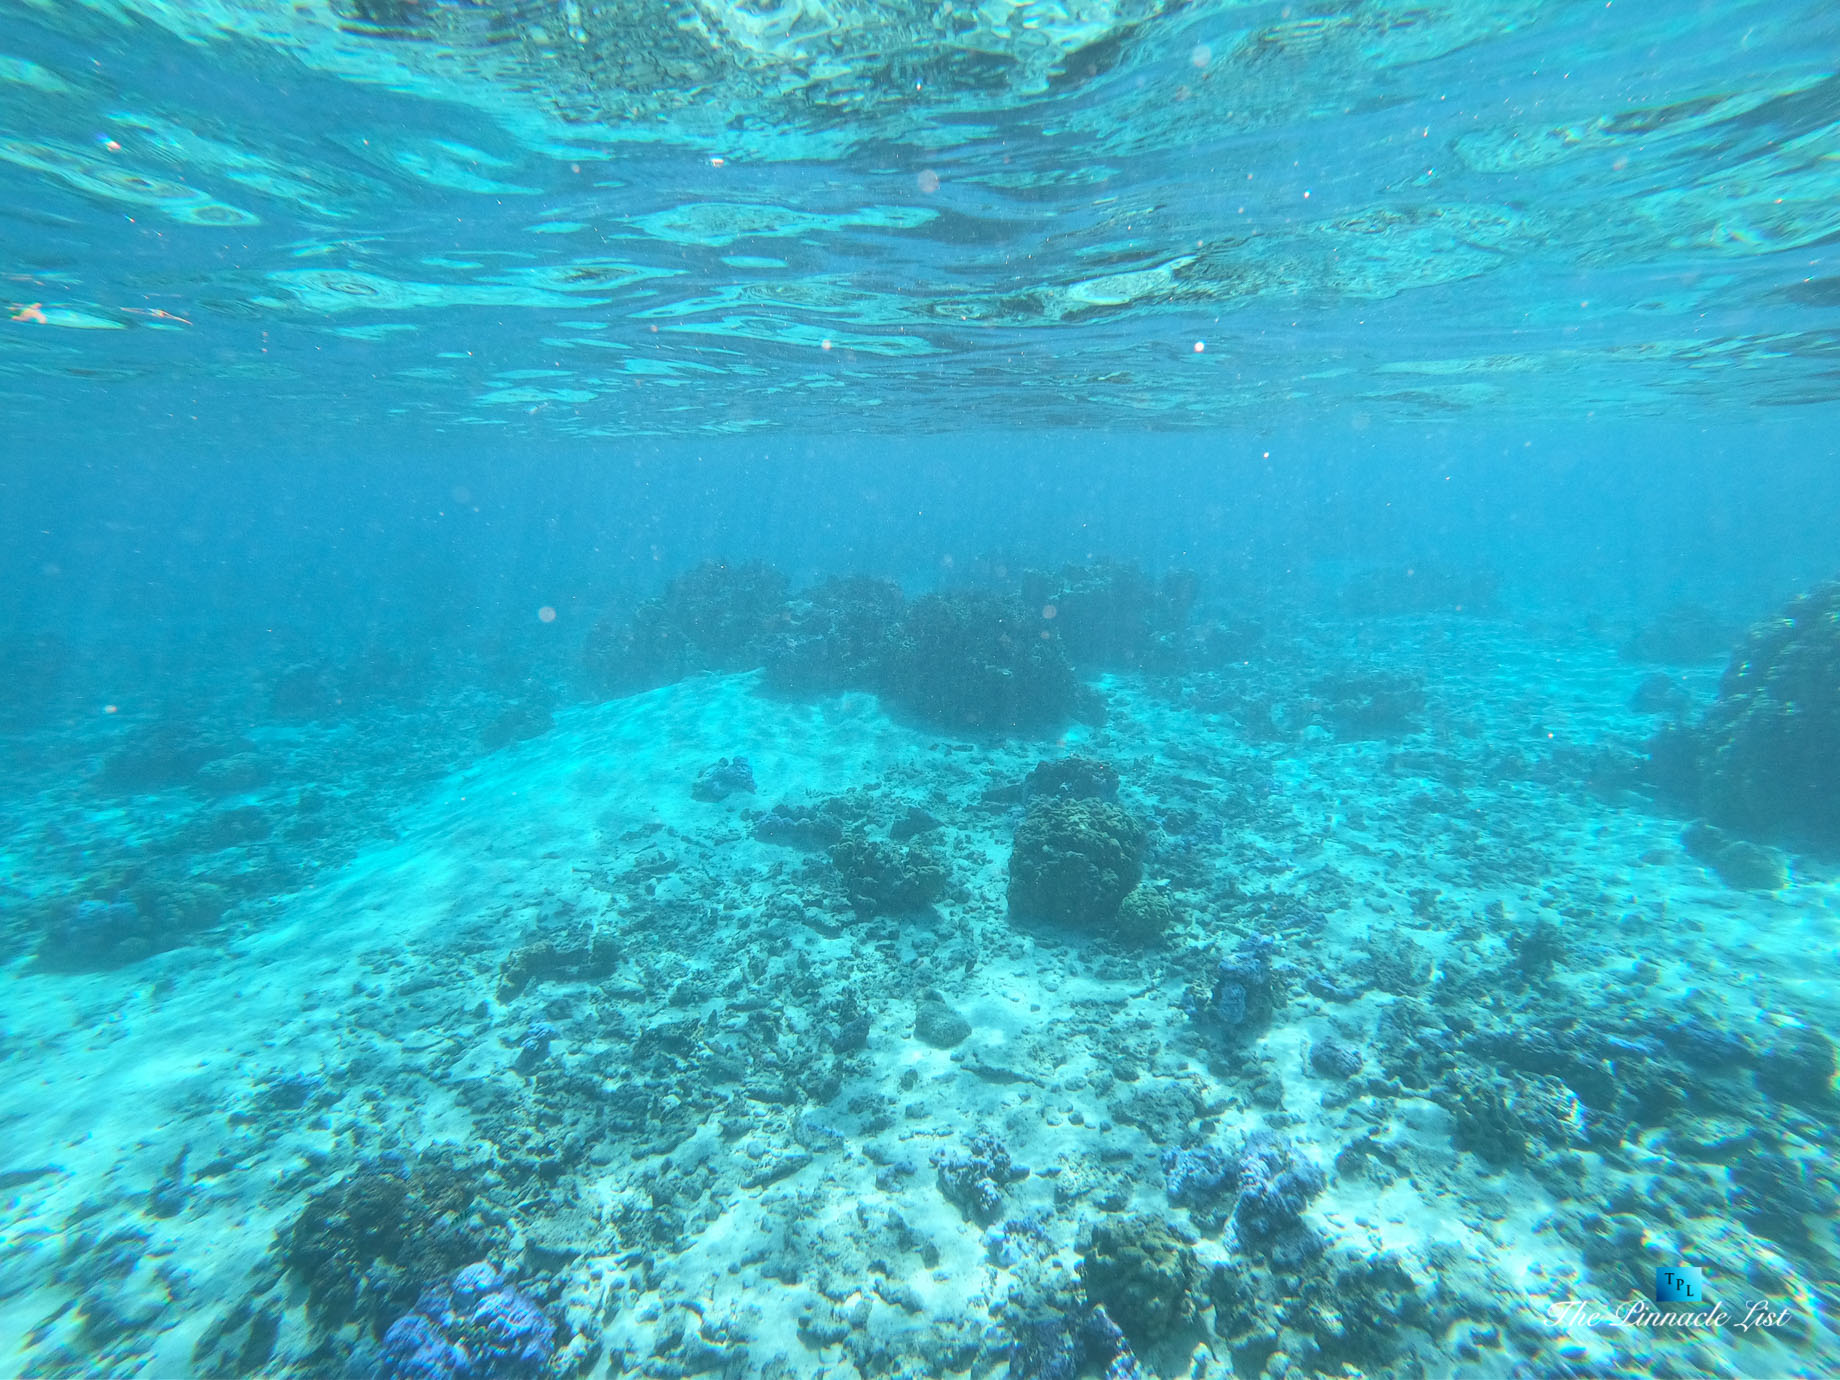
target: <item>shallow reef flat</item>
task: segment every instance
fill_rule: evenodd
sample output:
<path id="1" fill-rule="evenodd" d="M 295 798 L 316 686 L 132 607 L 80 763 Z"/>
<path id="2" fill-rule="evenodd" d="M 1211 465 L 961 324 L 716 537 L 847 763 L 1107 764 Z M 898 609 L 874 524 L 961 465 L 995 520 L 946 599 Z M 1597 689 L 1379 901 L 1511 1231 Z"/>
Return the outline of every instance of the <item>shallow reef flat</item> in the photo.
<path id="1" fill-rule="evenodd" d="M 118 934 L 102 965 L 24 941 L 32 858 L 11 854 L 0 1143 L 0 1372 L 32 1375 L 1062 1377 L 1819 1375 L 1835 1373 L 1833 1088 L 1840 872 L 1812 855 L 1735 855 L 1641 791 L 1640 749 L 1661 718 L 1711 699 L 1717 667 L 1701 664 L 1644 698 L 1644 669 L 1567 625 L 1428 614 L 1314 624 L 1210 670 L 1098 677 L 1104 710 L 1049 740 L 956 738 L 891 717 L 869 692 L 787 699 L 750 671 L 706 673 L 604 703 L 563 707 L 460 766 L 432 757 L 398 776 L 379 815 L 341 832 L 338 771 L 324 770 L 331 820 L 171 948 L 123 912 L 88 911 L 77 939 Z M 1692 1266 L 1733 1322 L 1696 1331 L 1594 1318 L 1651 1295 L 1656 1267 Z M 50 785 L 9 802 L 15 835 L 78 847 L 100 808 Z M 1776 1320 L 1740 1329 L 1754 1300 Z"/>

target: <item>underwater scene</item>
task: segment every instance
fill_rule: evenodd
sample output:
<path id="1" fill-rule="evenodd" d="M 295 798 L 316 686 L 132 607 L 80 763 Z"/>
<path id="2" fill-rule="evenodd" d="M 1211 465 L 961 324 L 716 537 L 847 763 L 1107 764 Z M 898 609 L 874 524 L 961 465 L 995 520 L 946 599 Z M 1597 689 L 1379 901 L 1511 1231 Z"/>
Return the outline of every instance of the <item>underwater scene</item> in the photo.
<path id="1" fill-rule="evenodd" d="M 1817 0 L 190 0 L 0 0 L 0 1377 L 331 1380 L 1666 1380 L 1840 1376 L 1840 8 Z"/>

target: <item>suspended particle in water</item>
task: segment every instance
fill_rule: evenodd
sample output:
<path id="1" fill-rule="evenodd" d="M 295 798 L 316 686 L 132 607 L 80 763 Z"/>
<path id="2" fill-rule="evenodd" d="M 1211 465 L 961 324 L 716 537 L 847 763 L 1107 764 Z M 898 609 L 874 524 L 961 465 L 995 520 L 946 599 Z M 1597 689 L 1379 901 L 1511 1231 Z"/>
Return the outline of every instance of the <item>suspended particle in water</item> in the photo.
<path id="1" fill-rule="evenodd" d="M 936 171 L 927 169 L 920 172 L 916 178 L 916 183 L 920 191 L 924 194 L 931 194 L 937 192 L 942 181 Z"/>
<path id="2" fill-rule="evenodd" d="M 1191 50 L 1190 59 L 1191 65 L 1198 69 L 1203 69 L 1210 65 L 1212 58 L 1211 46 L 1204 44 L 1198 44 Z"/>
<path id="3" fill-rule="evenodd" d="M 545 605 L 538 609 L 537 614 L 539 621 L 546 624 L 555 622 L 557 615 L 557 611 L 553 606 Z"/>
<path id="4" fill-rule="evenodd" d="M 1198 354 L 1205 352 L 1205 342 L 1201 341 L 1196 341 L 1193 345 L 1193 352 Z"/>

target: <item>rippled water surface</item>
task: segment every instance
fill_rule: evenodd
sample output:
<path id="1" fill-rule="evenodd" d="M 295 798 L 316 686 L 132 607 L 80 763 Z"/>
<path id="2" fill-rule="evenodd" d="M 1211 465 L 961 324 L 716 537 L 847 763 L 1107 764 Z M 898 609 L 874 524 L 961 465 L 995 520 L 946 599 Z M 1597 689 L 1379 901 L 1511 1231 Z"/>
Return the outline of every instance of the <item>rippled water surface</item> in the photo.
<path id="1" fill-rule="evenodd" d="M 1832 393 L 1840 281 L 1822 247 L 1840 228 L 1840 11 L 1820 3 L 1220 3 L 690 3 L 427 0 L 17 0 L 0 13 L 0 228 L 11 327 L 0 332 L 0 408 L 39 417 L 103 396 L 155 428 L 182 415 L 251 411 L 318 427 L 399 413 L 443 429 L 528 425 L 554 437 L 743 432 L 763 428 L 939 429 L 981 425 L 1195 427 L 1345 412 L 1365 418 L 1688 415 L 1804 405 Z"/>

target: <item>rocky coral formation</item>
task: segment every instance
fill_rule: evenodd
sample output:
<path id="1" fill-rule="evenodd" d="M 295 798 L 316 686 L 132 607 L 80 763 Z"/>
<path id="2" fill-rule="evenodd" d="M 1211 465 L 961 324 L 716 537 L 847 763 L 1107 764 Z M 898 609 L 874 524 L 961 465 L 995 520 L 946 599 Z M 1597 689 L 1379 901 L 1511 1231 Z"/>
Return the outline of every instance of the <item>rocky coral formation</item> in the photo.
<path id="1" fill-rule="evenodd" d="M 925 1043 L 943 1049 L 955 1047 L 970 1036 L 972 1029 L 970 1022 L 961 1014 L 948 1005 L 936 992 L 928 991 L 917 1004 L 914 1025 L 914 1036 Z"/>
<path id="2" fill-rule="evenodd" d="M 1105 1310 L 1137 1347 L 1148 1348 L 1195 1319 L 1202 1302 L 1203 1271 L 1193 1246 L 1182 1238 L 1165 1218 L 1145 1213 L 1121 1221 L 1097 1223 L 1081 1255 L 1080 1277 L 1089 1300 Z"/>
<path id="3" fill-rule="evenodd" d="M 1062 758 L 1043 761 L 1030 770 L 1023 784 L 1023 800 L 1028 804 L 1046 800 L 1073 799 L 1115 801 L 1120 783 L 1119 772 L 1107 762 L 1076 754 Z"/>
<path id="4" fill-rule="evenodd" d="M 787 578 L 781 571 L 759 562 L 735 564 L 709 560 L 670 581 L 661 597 L 641 602 L 624 623 L 602 622 L 590 636 L 583 652 L 583 666 L 594 686 L 604 694 L 627 694 L 656 687 L 697 672 L 746 670 L 763 664 L 773 640 L 789 623 Z"/>
<path id="5" fill-rule="evenodd" d="M 1333 1037 L 1327 1037 L 1310 1044 L 1309 1061 L 1312 1070 L 1324 1077 L 1340 1080 L 1351 1078 L 1362 1069 L 1364 1061 L 1361 1050 Z"/>
<path id="6" fill-rule="evenodd" d="M 744 756 L 722 757 L 698 773 L 690 789 L 691 798 L 708 803 L 720 802 L 732 794 L 755 794 L 756 784 L 749 761 Z"/>
<path id="7" fill-rule="evenodd" d="M 56 971 L 97 971 L 123 966 L 194 941 L 222 919 L 228 900 L 222 890 L 211 882 L 193 881 L 166 885 L 150 877 L 116 894 L 113 899 L 87 898 L 55 907 L 37 947 L 36 961 L 39 967 Z"/>
<path id="8" fill-rule="evenodd" d="M 981 1131 L 971 1137 L 965 1154 L 959 1155 L 943 1148 L 935 1152 L 932 1159 L 941 1193 L 964 1213 L 967 1219 L 986 1225 L 994 1222 L 1002 1208 L 1004 1192 L 1008 1185 L 1028 1176 L 1029 1168 L 1014 1163 L 1005 1144 L 991 1132 Z"/>
<path id="9" fill-rule="evenodd" d="M 1070 660 L 1079 667 L 1165 671 L 1178 669 L 1184 660 L 1183 636 L 1198 588 L 1198 578 L 1190 572 L 1175 572 L 1153 581 L 1136 563 L 1099 562 L 1087 565 L 1067 565 L 1055 573 L 1025 572 L 1020 585 L 1023 604 L 1051 618 Z"/>
<path id="10" fill-rule="evenodd" d="M 502 963 L 497 996 L 500 1002 L 510 1001 L 522 993 L 533 981 L 585 981 L 604 977 L 613 971 L 619 956 L 619 946 L 611 933 L 602 932 L 583 922 L 566 923 L 512 951 Z"/>
<path id="11" fill-rule="evenodd" d="M 334 1328 L 354 1319 L 375 1332 L 413 1307 L 426 1279 L 444 1277 L 506 1245 L 501 1229 L 489 1227 L 472 1215 L 475 1187 L 469 1174 L 427 1155 L 412 1168 L 399 1158 L 387 1156 L 367 1164 L 310 1198 L 277 1244 L 285 1266 L 306 1288 L 309 1313 L 321 1327 Z"/>
<path id="12" fill-rule="evenodd" d="M 1183 1005 L 1188 1014 L 1210 1032 L 1227 1040 L 1240 1040 L 1263 1030 L 1284 1002 L 1288 986 L 1289 966 L 1278 957 L 1277 939 L 1261 933 L 1244 939 L 1232 954 L 1220 959 L 1210 985 L 1191 989 Z"/>
<path id="13" fill-rule="evenodd" d="M 785 695 L 809 696 L 880 687 L 891 640 L 900 626 L 906 603 L 900 587 L 890 581 L 858 576 L 827 580 L 803 592 L 790 603 L 786 626 L 769 641 L 764 660 L 764 684 L 771 690 Z"/>
<path id="14" fill-rule="evenodd" d="M 755 821 L 751 831 L 754 837 L 765 842 L 812 852 L 824 850 L 839 841 L 851 819 L 839 800 L 826 800 L 815 806 L 786 801 L 778 802 Z"/>
<path id="15" fill-rule="evenodd" d="M 1313 1375 L 1435 1375 L 1452 1373 L 1449 1358 L 1439 1350 L 1437 1336 L 1446 1329 L 1499 1346 L 1502 1340 L 1500 1326 L 1465 1325 L 1467 1319 L 1497 1316 L 1481 1290 L 1461 1287 L 1460 1271 L 1450 1268 L 1436 1289 L 1424 1287 L 1397 1255 L 1326 1252 L 1287 1269 L 1250 1261 L 1215 1266 L 1208 1283 L 1214 1329 L 1234 1358 L 1237 1374 L 1266 1374 L 1266 1360 L 1282 1350 L 1290 1371 Z M 1469 1360 L 1479 1359 L 1477 1349 L 1465 1340 Z"/>
<path id="16" fill-rule="evenodd" d="M 947 870 L 930 852 L 916 845 L 903 846 L 869 837 L 860 830 L 851 830 L 829 848 L 829 855 L 842 879 L 851 906 L 860 916 L 895 915 L 916 911 L 942 895 L 947 881 Z"/>
<path id="17" fill-rule="evenodd" d="M 1302 1213 L 1327 1184 L 1322 1170 L 1309 1159 L 1296 1155 L 1285 1138 L 1263 1129 L 1249 1136 L 1236 1162 L 1239 1191 L 1233 1219 L 1240 1246 L 1284 1263 L 1294 1263 L 1322 1250 L 1321 1238 L 1303 1221 Z"/>
<path id="18" fill-rule="evenodd" d="M 1179 921 L 1179 911 L 1163 889 L 1142 882 L 1129 893 L 1120 904 L 1113 932 L 1117 938 L 1127 943 L 1139 945 L 1153 944 L 1162 939 L 1166 932 Z"/>
<path id="19" fill-rule="evenodd" d="M 1716 825 L 1756 839 L 1800 839 L 1827 846 L 1840 842 L 1840 582 L 1834 580 L 1793 601 L 1777 615 L 1753 626 L 1735 651 L 1722 678 L 1718 698 L 1691 733 L 1692 779 L 1672 783 L 1690 790 L 1701 811 Z"/>
<path id="20" fill-rule="evenodd" d="M 1089 708 L 1089 701 L 1053 631 L 1052 623 L 1017 601 L 984 592 L 926 596 L 911 603 L 889 647 L 883 673 L 883 696 L 890 704 L 927 724 L 949 731 L 983 734 L 1028 733 L 1055 728 Z"/>
<path id="21" fill-rule="evenodd" d="M 1092 930 L 1109 927 L 1117 920 L 1122 902 L 1142 880 L 1146 833 L 1142 825 L 1120 806 L 1096 800 L 1054 798 L 1031 805 L 1018 827 L 1012 845 L 1007 896 L 1012 916 Z"/>
<path id="22" fill-rule="evenodd" d="M 458 1270 L 451 1279 L 428 1288 L 418 1298 L 414 1309 L 394 1322 L 382 1338 L 379 1380 L 522 1380 L 542 1374 L 555 1351 L 556 1327 L 537 1303 L 518 1290 L 493 1264 L 481 1260 Z"/>
<path id="23" fill-rule="evenodd" d="M 1097 1367 L 1107 1380 L 1145 1380 L 1145 1375 L 1124 1333 L 1100 1304 L 1081 1309 L 1075 1305 L 1041 1316 L 1028 1316 L 1011 1323 L 1011 1341 L 1007 1356 L 1010 1380 L 1071 1380 Z"/>

